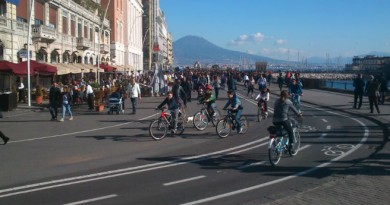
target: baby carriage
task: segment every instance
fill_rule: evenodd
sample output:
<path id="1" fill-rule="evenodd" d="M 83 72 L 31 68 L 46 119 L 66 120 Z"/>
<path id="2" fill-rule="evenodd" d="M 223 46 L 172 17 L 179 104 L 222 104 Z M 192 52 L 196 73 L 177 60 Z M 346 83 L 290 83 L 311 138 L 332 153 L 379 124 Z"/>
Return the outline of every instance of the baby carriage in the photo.
<path id="1" fill-rule="evenodd" d="M 118 115 L 120 113 L 124 113 L 123 106 L 123 102 L 121 97 L 119 93 L 115 92 L 116 93 L 112 93 L 109 97 L 109 109 L 108 114 L 113 114 L 115 111 Z"/>

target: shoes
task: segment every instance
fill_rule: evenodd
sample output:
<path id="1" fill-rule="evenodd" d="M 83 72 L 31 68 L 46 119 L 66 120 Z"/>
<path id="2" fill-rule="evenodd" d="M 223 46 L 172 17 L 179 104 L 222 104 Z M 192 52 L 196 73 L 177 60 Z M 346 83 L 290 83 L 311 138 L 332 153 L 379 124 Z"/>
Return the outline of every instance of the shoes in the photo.
<path id="1" fill-rule="evenodd" d="M 4 136 L 3 141 L 4 139 L 4 145 L 6 145 L 10 138 Z"/>
<path id="2" fill-rule="evenodd" d="M 55 118 L 51 118 L 51 121 L 55 121 Z"/>
<path id="3" fill-rule="evenodd" d="M 212 117 L 216 117 L 217 115 L 217 113 L 215 111 L 212 116 Z"/>
<path id="4" fill-rule="evenodd" d="M 69 119 L 70 121 L 74 119 L 73 118 L 72 115 Z"/>
<path id="5" fill-rule="evenodd" d="M 241 134 L 243 134 L 243 128 L 242 127 L 240 128 L 238 133 Z"/>
<path id="6" fill-rule="evenodd" d="M 58 121 L 60 122 L 64 122 L 64 119 L 62 118 Z"/>
<path id="7" fill-rule="evenodd" d="M 174 134 L 178 131 L 175 129 L 174 129 L 170 132 L 173 134 Z"/>

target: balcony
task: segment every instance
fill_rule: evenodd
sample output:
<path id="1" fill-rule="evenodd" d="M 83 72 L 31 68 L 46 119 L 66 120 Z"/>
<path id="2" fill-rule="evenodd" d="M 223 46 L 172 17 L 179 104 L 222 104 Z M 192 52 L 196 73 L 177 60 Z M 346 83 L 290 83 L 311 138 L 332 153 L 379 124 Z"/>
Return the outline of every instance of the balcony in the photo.
<path id="1" fill-rule="evenodd" d="M 55 41 L 57 34 L 55 33 L 57 33 L 55 28 L 53 28 L 43 25 L 32 25 L 32 35 L 33 41 L 35 41 L 47 43 L 51 43 Z"/>
<path id="2" fill-rule="evenodd" d="M 100 53 L 103 54 L 108 54 L 110 51 L 110 45 L 104 44 L 100 44 Z"/>
<path id="3" fill-rule="evenodd" d="M 92 42 L 87 39 L 82 37 L 78 37 L 77 40 L 77 49 L 80 50 L 85 50 L 91 48 L 92 44 Z"/>

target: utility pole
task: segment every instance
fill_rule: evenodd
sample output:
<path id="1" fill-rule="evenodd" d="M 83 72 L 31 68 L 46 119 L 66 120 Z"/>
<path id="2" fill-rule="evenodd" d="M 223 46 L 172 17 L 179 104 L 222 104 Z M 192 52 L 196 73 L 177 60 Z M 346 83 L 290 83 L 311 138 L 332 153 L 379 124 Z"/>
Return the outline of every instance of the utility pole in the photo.
<path id="1" fill-rule="evenodd" d="M 31 75 L 30 77 L 31 69 L 30 51 L 31 37 L 31 29 L 32 17 L 34 5 L 34 0 L 30 0 L 32 1 L 29 1 L 29 6 L 30 16 L 28 26 L 27 46 L 27 69 L 28 87 L 28 106 L 31 107 Z"/>

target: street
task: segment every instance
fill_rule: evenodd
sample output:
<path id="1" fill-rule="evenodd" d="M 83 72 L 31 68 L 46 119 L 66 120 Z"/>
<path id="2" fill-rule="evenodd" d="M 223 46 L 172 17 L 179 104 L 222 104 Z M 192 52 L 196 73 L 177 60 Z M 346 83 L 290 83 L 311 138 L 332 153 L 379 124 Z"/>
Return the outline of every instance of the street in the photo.
<path id="1" fill-rule="evenodd" d="M 249 120 L 249 131 L 244 134 L 237 134 L 234 130 L 229 137 L 222 139 L 216 135 L 215 127 L 211 124 L 203 131 L 196 131 L 191 122 L 187 123 L 183 136 L 169 136 L 157 142 L 149 136 L 148 128 L 150 121 L 156 119 L 160 112 L 153 109 L 163 101 L 162 97 L 142 98 L 136 115 L 130 115 L 130 101 L 126 100 L 126 112 L 120 115 L 109 115 L 105 112 L 90 112 L 85 105 L 73 108 L 74 121 L 52 122 L 48 110 L 25 111 L 1 120 L 0 129 L 11 138 L 9 144 L 0 147 L 0 154 L 3 160 L 0 164 L 0 204 L 187 204 L 258 204 L 270 202 L 289 194 L 294 190 L 303 190 L 322 184 L 331 174 L 347 172 L 352 165 L 368 157 L 383 141 L 382 129 L 375 123 L 359 116 L 351 115 L 311 104 L 301 103 L 304 116 L 300 130 L 301 134 L 301 149 L 297 156 L 291 157 L 286 154 L 276 168 L 272 167 L 268 161 L 268 136 L 267 127 L 272 124 L 273 103 L 277 96 L 273 94 L 269 103 L 270 115 L 268 119 L 257 122 L 257 106 L 255 101 L 247 97 L 243 87 L 239 87 L 239 95 L 244 107 L 243 113 Z M 194 99 L 187 108 L 187 114 L 192 115 L 201 108 Z M 221 110 L 226 101 L 226 92 L 222 91 L 216 105 Z"/>

